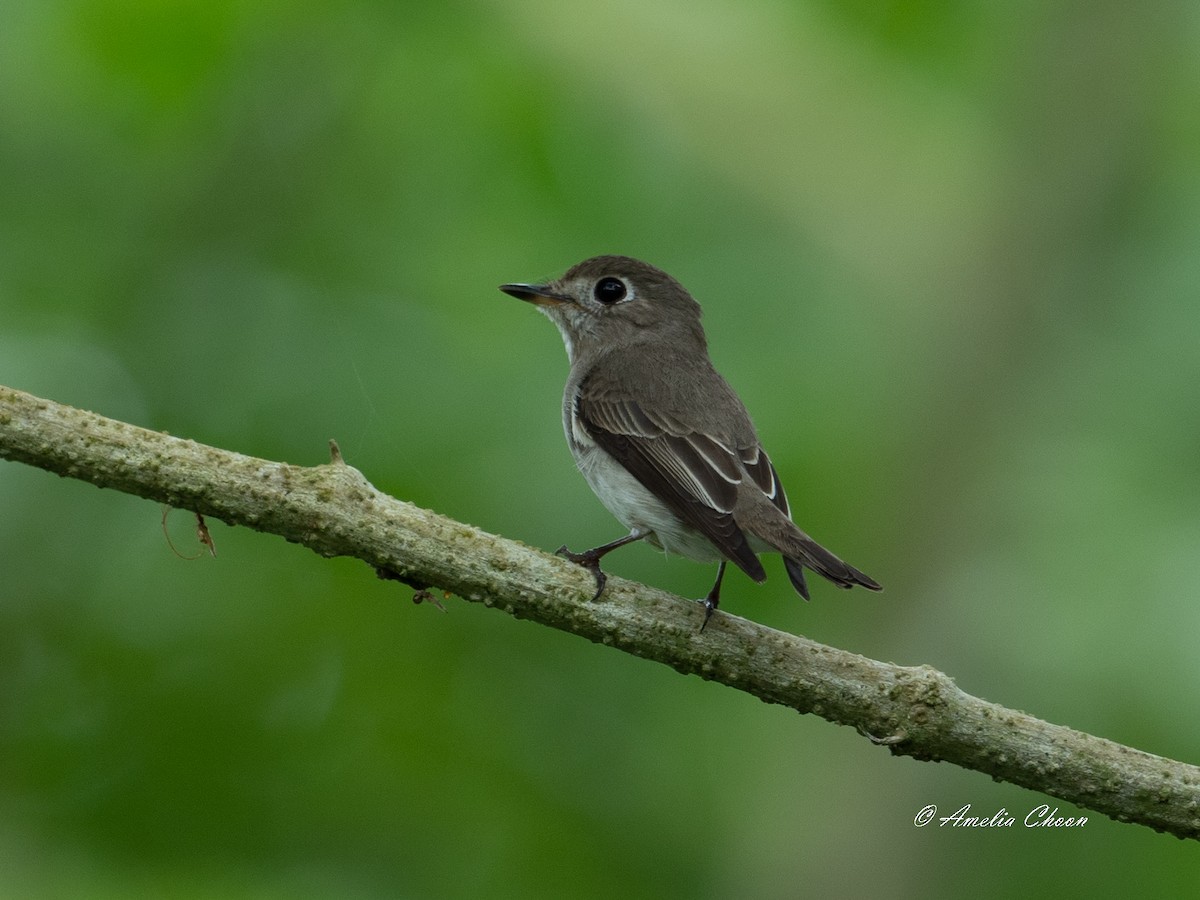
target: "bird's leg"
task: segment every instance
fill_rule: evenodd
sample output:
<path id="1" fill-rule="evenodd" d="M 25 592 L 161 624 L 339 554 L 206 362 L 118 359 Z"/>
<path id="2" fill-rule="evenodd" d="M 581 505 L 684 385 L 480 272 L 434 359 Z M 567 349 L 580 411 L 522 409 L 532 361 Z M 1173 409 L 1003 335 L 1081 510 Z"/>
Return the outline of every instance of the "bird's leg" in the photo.
<path id="1" fill-rule="evenodd" d="M 703 632 L 709 621 L 714 611 L 718 608 L 720 590 L 727 563 L 723 560 L 720 564 L 715 582 L 707 595 L 703 601 L 705 609 L 705 616 L 700 631 Z"/>
<path id="2" fill-rule="evenodd" d="M 590 570 L 595 578 L 597 589 L 592 599 L 594 601 L 599 598 L 603 591 L 606 583 L 606 576 L 600 567 L 600 561 L 602 557 L 613 550 L 630 543 L 640 540 L 645 537 L 646 532 L 634 528 L 628 535 L 614 541 L 580 553 L 575 553 L 569 550 L 565 544 L 555 552 L 570 561 Z"/>

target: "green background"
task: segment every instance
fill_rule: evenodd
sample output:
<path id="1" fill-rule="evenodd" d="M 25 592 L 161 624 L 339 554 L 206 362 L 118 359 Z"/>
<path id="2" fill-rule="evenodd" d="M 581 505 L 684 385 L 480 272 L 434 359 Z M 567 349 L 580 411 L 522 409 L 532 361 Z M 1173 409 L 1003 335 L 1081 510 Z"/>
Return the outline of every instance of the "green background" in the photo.
<path id="1" fill-rule="evenodd" d="M 762 587 L 732 572 L 722 600 L 726 610 L 876 658 L 944 669 L 968 692 L 1164 756 L 1197 762 L 1200 516 L 1200 7 L 1174 2 L 610 2 L 282 3 L 11 0 L 0 7 L 0 383 L 231 450 L 304 465 L 325 461 L 329 437 L 383 491 L 541 547 L 597 545 L 622 533 L 571 467 L 557 416 L 566 359 L 553 326 L 495 285 L 552 276 L 593 253 L 629 253 L 669 270 L 703 303 L 714 361 L 746 399 L 806 529 L 887 586 L 882 596 L 815 585 L 812 604 L 797 601 L 776 558 Z M 210 522 L 220 556 L 184 562 L 169 550 L 156 505 L 10 463 L 0 464 L 0 896 L 672 897 L 1177 895 L 1195 888 L 1196 846 L 1094 815 L 1082 831 L 1024 830 L 1019 821 L 1047 797 L 958 768 L 894 758 L 849 730 L 452 598 L 444 614 L 352 560 L 325 560 L 273 537 Z M 612 558 L 609 570 L 695 597 L 707 590 L 712 569 L 635 546 Z M 991 832 L 912 825 L 924 805 L 947 814 L 968 803 L 984 816 L 1005 808 L 1019 826 Z M 170 518 L 174 543 L 192 553 L 189 516 Z"/>

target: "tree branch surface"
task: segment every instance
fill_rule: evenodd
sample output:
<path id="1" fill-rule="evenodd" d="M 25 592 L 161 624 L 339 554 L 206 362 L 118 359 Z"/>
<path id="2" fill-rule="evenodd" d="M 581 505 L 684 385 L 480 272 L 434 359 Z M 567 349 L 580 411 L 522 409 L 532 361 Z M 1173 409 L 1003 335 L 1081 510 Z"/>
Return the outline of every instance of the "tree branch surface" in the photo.
<path id="1" fill-rule="evenodd" d="M 1137 823 L 1184 838 L 1200 839 L 1200 769 L 1041 720 L 961 692 L 948 676 L 928 666 L 908 667 L 881 662 L 721 613 L 700 633 L 701 610 L 695 602 L 611 575 L 602 598 L 592 603 L 592 574 L 562 559 L 380 493 L 334 449 L 330 464 L 306 467 L 254 458 L 120 422 L 0 386 L 0 457 L 287 538 L 323 556 L 353 556 L 418 588 L 431 587 L 673 667 L 856 730 L 897 755 L 952 763 L 1095 810 L 1120 821 Z"/>

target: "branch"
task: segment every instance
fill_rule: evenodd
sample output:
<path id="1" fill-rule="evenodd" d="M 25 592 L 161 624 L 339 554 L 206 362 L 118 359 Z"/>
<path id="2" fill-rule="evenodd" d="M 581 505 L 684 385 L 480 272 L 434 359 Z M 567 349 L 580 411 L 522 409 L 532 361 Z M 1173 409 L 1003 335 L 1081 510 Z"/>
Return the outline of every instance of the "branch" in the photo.
<path id="1" fill-rule="evenodd" d="M 254 458 L 155 432 L 0 387 L 0 457 L 285 537 L 324 556 L 353 556 L 420 589 L 430 586 L 666 665 L 856 729 L 894 754 L 955 763 L 1114 817 L 1187 838 L 1200 839 L 1200 769 L 1037 719 L 966 694 L 949 677 L 929 667 L 905 667 L 879 662 L 722 613 L 700 634 L 697 604 L 659 590 L 612 576 L 600 601 L 587 602 L 595 588 L 591 573 L 556 557 L 381 494 L 334 449 L 332 463 L 308 468 Z"/>

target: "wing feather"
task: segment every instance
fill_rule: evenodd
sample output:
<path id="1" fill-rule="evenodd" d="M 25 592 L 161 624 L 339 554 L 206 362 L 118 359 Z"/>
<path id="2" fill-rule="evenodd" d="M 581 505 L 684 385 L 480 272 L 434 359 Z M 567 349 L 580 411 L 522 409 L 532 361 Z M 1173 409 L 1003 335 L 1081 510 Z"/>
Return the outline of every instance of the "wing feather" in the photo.
<path id="1" fill-rule="evenodd" d="M 635 399 L 610 393 L 589 392 L 585 383 L 575 397 L 574 410 L 578 420 L 592 439 L 605 451 L 610 454 L 673 513 L 712 542 L 718 550 L 756 580 L 763 580 L 766 573 L 733 515 L 738 489 L 745 475 L 741 457 L 714 437 L 680 428 L 677 421 L 656 420 Z"/>
<path id="2" fill-rule="evenodd" d="M 772 463 L 759 445 L 742 452 L 741 459 L 742 463 L 754 482 L 763 492 L 784 514 L 790 518 L 790 508 L 780 479 Z"/>

